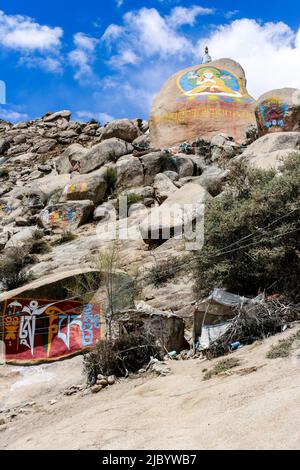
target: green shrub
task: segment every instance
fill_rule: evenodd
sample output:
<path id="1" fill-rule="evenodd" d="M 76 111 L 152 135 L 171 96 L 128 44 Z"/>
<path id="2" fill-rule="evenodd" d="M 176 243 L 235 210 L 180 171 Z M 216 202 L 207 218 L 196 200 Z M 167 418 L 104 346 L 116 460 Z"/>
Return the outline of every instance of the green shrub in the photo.
<path id="1" fill-rule="evenodd" d="M 299 230 L 300 188 L 300 154 L 292 154 L 283 165 L 280 172 L 276 174 L 273 170 L 266 171 L 248 168 L 243 162 L 237 162 L 232 166 L 226 193 L 208 202 L 205 215 L 205 240 L 203 248 L 196 256 L 195 269 L 195 293 L 200 296 L 206 296 L 214 287 L 222 287 L 234 292 L 249 295 L 255 295 L 260 291 L 265 290 L 269 293 L 282 293 L 294 300 L 300 299 L 300 260 L 299 256 L 300 244 Z"/>
<path id="2" fill-rule="evenodd" d="M 271 347 L 266 356 L 269 359 L 282 358 L 289 357 L 291 353 L 294 341 L 298 339 L 300 339 L 300 331 L 298 331 L 298 332 L 289 337 L 289 338 L 281 340 L 276 344 L 271 346 Z"/>
<path id="3" fill-rule="evenodd" d="M 104 174 L 104 178 L 106 182 L 108 191 L 111 193 L 115 190 L 115 188 L 117 180 L 117 174 L 116 170 L 112 168 L 108 168 Z"/>
<path id="4" fill-rule="evenodd" d="M 7 168 L 0 168 L 0 178 L 8 178 L 9 174 L 9 172 Z"/>
<path id="5" fill-rule="evenodd" d="M 43 230 L 36 229 L 33 233 L 32 236 L 32 240 L 36 241 L 40 240 L 44 237 L 44 233 Z"/>
<path id="6" fill-rule="evenodd" d="M 213 376 L 218 375 L 240 365 L 240 360 L 232 357 L 233 358 L 224 359 L 220 361 L 210 370 L 204 369 L 203 372 L 205 371 L 205 373 L 203 377 L 203 380 L 208 380 L 212 378 Z"/>
<path id="7" fill-rule="evenodd" d="M 119 212 L 120 204 L 120 198 L 126 196 L 127 198 L 127 211 L 130 207 L 130 206 L 141 201 L 143 197 L 138 194 L 134 193 L 127 193 L 120 196 L 118 197 L 116 207 L 117 212 Z"/>
<path id="8" fill-rule="evenodd" d="M 27 266 L 32 262 L 32 258 L 30 255 L 30 249 L 25 246 L 20 247 L 16 246 L 9 249 L 1 256 L 0 261 L 0 281 L 4 288 L 4 289 L 9 290 L 15 289 L 25 284 L 31 279 L 26 269 Z"/>
<path id="9" fill-rule="evenodd" d="M 53 243 L 53 245 L 59 245 L 70 242 L 71 241 L 75 240 L 78 236 L 72 232 L 67 230 L 62 233 L 60 238 Z"/>
<path id="10" fill-rule="evenodd" d="M 30 253 L 33 254 L 46 254 L 50 252 L 51 250 L 49 243 L 44 240 L 32 240 L 30 249 Z"/>
<path id="11" fill-rule="evenodd" d="M 145 280 L 147 284 L 151 284 L 158 288 L 164 285 L 173 279 L 179 274 L 186 270 L 186 262 L 189 261 L 190 256 L 180 256 L 182 257 L 173 258 L 155 263 L 147 272 L 145 275 Z"/>

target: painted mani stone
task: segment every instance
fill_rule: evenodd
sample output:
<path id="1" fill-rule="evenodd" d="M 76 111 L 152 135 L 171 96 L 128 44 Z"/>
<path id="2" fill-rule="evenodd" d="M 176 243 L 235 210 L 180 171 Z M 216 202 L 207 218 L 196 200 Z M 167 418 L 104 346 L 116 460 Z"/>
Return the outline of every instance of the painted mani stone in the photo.
<path id="1" fill-rule="evenodd" d="M 100 305 L 90 304 L 84 304 L 80 302 L 70 301 L 23 299 L 9 299 L 2 303 L 2 316 L 4 324 L 5 361 L 9 363 L 24 364 L 32 364 L 42 362 L 53 361 L 73 355 L 92 347 L 105 335 L 105 323 Z"/>
<path id="2" fill-rule="evenodd" d="M 65 203 L 61 203 L 51 206 L 46 207 L 40 214 L 39 219 L 39 224 L 45 228 L 54 227 L 59 227 L 64 228 L 69 226 L 71 228 L 77 228 L 81 224 L 85 223 L 88 218 L 94 207 L 93 202 L 86 200 L 87 201 L 69 201 Z"/>
<path id="3" fill-rule="evenodd" d="M 258 112 L 260 117 L 262 126 L 269 130 L 275 130 L 277 129 L 281 131 L 285 124 L 285 120 L 289 109 L 289 104 L 285 103 L 280 99 L 276 97 L 272 97 L 262 102 L 259 106 Z"/>
<path id="4" fill-rule="evenodd" d="M 177 100 L 182 101 L 194 99 L 200 102 L 211 101 L 209 102 L 220 101 L 225 103 L 238 102 L 252 103 L 253 99 L 247 92 L 241 80 L 231 71 L 227 69 L 215 67 L 202 67 L 197 69 L 193 69 L 184 73 L 178 77 L 178 87 L 182 93 Z"/>
<path id="5" fill-rule="evenodd" d="M 300 132 L 300 90 L 293 88 L 284 88 L 280 89 L 271 90 L 263 94 L 257 101 L 255 112 L 259 136 L 263 136 L 270 133 L 279 132 Z"/>
<path id="6" fill-rule="evenodd" d="M 245 131 L 248 126 L 256 123 L 254 110 L 255 102 L 246 90 L 246 79 L 244 71 L 238 63 L 229 59 L 222 59 L 211 63 L 190 67 L 175 74 L 166 81 L 153 103 L 150 115 L 150 135 L 151 145 L 156 148 L 166 147 L 170 148 L 184 141 L 192 141 L 201 138 L 209 140 L 218 133 L 225 133 L 231 136 L 238 142 L 242 142 L 245 138 Z"/>

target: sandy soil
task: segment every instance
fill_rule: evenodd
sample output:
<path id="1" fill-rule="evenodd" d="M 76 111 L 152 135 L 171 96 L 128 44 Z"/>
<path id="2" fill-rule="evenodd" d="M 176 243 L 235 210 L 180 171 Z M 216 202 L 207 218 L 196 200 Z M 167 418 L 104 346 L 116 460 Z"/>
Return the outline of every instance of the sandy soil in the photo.
<path id="1" fill-rule="evenodd" d="M 0 410 L 34 401 L 35 405 L 24 407 L 26 411 L 0 427 L 0 449 L 184 449 L 300 449 L 300 345 L 297 345 L 290 358 L 266 360 L 266 354 L 271 345 L 295 332 L 295 328 L 265 341 L 242 348 L 233 354 L 242 362 L 228 374 L 203 381 L 203 369 L 211 368 L 216 361 L 195 360 L 170 362 L 172 373 L 166 377 L 146 376 L 123 380 L 96 395 L 82 396 L 82 392 L 70 397 L 62 395 L 62 390 L 74 383 L 82 383 L 80 357 L 52 365 L 24 368 L 0 366 Z M 52 406 L 48 401 L 55 398 L 57 402 Z M 8 414 L 2 412 L 0 419 Z"/>

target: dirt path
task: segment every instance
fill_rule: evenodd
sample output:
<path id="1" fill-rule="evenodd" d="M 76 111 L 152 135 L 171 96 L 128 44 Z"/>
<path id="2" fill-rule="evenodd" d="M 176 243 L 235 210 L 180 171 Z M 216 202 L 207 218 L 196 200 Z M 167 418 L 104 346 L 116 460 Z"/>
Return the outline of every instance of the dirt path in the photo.
<path id="1" fill-rule="evenodd" d="M 229 374 L 203 381 L 203 369 L 211 368 L 215 361 L 209 362 L 203 360 L 175 361 L 171 363 L 172 373 L 166 377 L 149 376 L 124 380 L 96 395 L 64 397 L 59 391 L 69 385 L 80 382 L 80 357 L 40 369 L 49 375 L 40 382 L 31 383 L 27 376 L 35 377 L 33 372 L 20 373 L 19 368 L 0 366 L 0 396 L 2 409 L 6 397 L 5 408 L 34 399 L 37 403 L 29 409 L 28 414 L 19 414 L 10 422 L 0 427 L 0 448 L 5 449 L 273 449 L 300 449 L 300 348 L 290 358 L 266 360 L 266 353 L 272 344 L 296 331 L 292 330 L 269 339 L 263 343 L 242 348 L 233 355 L 241 360 L 240 366 L 231 370 Z M 57 403 L 51 406 L 48 401 L 56 397 Z"/>

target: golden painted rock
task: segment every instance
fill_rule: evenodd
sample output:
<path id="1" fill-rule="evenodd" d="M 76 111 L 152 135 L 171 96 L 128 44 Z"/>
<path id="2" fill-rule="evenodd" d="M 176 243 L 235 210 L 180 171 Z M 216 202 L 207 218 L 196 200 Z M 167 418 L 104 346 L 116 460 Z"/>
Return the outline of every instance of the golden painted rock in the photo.
<path id="1" fill-rule="evenodd" d="M 237 142 L 244 141 L 246 128 L 251 124 L 256 124 L 254 111 L 255 101 L 248 93 L 246 87 L 246 80 L 244 71 L 238 63 L 230 59 L 221 59 L 210 63 L 191 67 L 181 71 L 169 78 L 155 99 L 151 110 L 150 121 L 151 144 L 155 147 L 169 147 L 185 141 L 190 141 L 200 137 L 210 139 L 216 134 L 225 133 L 233 137 Z"/>
<path id="2" fill-rule="evenodd" d="M 300 132 L 300 90 L 292 88 L 284 88 L 282 89 L 272 90 L 262 95 L 259 99 L 255 111 L 259 135 L 260 137 L 267 134 L 277 132 Z"/>

